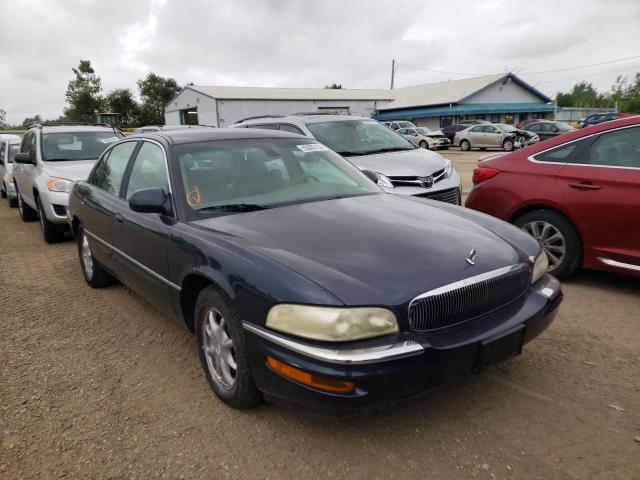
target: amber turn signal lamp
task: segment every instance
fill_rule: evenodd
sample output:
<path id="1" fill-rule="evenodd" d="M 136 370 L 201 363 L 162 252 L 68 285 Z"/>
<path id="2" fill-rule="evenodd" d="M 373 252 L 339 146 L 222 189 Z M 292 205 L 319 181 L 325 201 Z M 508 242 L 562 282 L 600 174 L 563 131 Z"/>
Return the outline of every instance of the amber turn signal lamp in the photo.
<path id="1" fill-rule="evenodd" d="M 347 393 L 353 391 L 355 387 L 355 382 L 339 380 L 314 375 L 275 359 L 267 355 L 267 362 L 271 369 L 280 374 L 295 381 L 317 389 L 337 393 Z"/>

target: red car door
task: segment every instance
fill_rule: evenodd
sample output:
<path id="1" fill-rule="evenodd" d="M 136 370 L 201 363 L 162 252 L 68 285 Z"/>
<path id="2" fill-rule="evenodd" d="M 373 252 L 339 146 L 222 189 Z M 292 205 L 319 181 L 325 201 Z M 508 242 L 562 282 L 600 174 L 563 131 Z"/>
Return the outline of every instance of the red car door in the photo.
<path id="1" fill-rule="evenodd" d="M 584 266 L 602 268 L 606 266 L 614 270 L 640 273 L 640 126 L 633 126 L 610 131 L 583 140 L 584 144 L 579 155 L 573 158 L 573 162 L 565 165 L 557 175 L 557 185 L 582 236 L 584 252 Z"/>

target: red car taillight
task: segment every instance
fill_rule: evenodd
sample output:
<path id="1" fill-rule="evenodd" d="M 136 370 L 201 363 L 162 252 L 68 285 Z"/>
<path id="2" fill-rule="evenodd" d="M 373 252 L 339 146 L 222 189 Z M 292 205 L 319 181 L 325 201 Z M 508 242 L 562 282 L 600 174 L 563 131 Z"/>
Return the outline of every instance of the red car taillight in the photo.
<path id="1" fill-rule="evenodd" d="M 477 184 L 494 177 L 499 173 L 499 170 L 491 168 L 485 167 L 477 167 L 473 169 L 472 183 Z"/>

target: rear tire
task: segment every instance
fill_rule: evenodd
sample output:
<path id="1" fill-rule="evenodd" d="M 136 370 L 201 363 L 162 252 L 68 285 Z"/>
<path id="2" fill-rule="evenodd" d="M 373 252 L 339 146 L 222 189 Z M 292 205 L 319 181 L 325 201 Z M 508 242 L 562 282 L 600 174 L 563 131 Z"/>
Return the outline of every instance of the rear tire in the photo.
<path id="1" fill-rule="evenodd" d="M 111 285 L 117 283 L 117 280 L 94 258 L 88 238 L 81 227 L 79 227 L 76 236 L 79 256 L 82 272 L 87 284 L 93 288 L 99 288 Z"/>
<path id="2" fill-rule="evenodd" d="M 60 242 L 64 239 L 64 232 L 62 231 L 62 227 L 53 223 L 48 220 L 45 214 L 40 198 L 37 196 L 35 197 L 38 210 L 38 215 L 40 222 L 43 234 L 44 241 L 49 244 Z"/>
<path id="3" fill-rule="evenodd" d="M 196 334 L 199 347 L 199 356 L 208 381 L 218 398 L 232 407 L 238 409 L 246 409 L 252 407 L 260 401 L 261 395 L 255 384 L 250 367 L 248 351 L 245 335 L 240 317 L 230 300 L 212 284 L 201 291 L 196 301 L 194 317 Z"/>
<path id="4" fill-rule="evenodd" d="M 22 198 L 20 191 L 18 190 L 17 185 L 15 185 L 17 197 L 17 208 L 18 206 L 20 216 L 23 222 L 28 222 L 35 221 L 38 217 L 37 212 L 25 203 Z"/>
<path id="5" fill-rule="evenodd" d="M 18 206 L 18 202 L 17 198 L 10 198 L 8 199 L 9 203 L 9 207 L 12 208 L 17 208 Z"/>
<path id="6" fill-rule="evenodd" d="M 7 198 L 7 188 L 5 183 L 3 182 L 2 188 L 0 190 L 0 198 Z"/>
<path id="7" fill-rule="evenodd" d="M 423 140 L 419 142 L 419 147 L 428 150 L 429 148 L 428 142 Z"/>
<path id="8" fill-rule="evenodd" d="M 462 140 L 460 143 L 460 149 L 463 151 L 469 151 L 471 148 L 470 142 L 467 140 Z"/>
<path id="9" fill-rule="evenodd" d="M 549 258 L 549 273 L 559 278 L 566 278 L 573 274 L 582 264 L 583 249 L 581 239 L 574 225 L 564 215 L 552 210 L 541 209 L 528 212 L 515 219 L 514 224 L 540 242 Z"/>

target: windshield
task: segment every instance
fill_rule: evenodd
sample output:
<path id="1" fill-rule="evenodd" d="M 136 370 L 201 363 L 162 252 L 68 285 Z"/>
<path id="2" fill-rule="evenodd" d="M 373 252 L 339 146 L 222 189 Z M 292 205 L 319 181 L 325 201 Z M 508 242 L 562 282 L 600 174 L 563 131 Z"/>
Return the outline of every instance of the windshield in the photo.
<path id="1" fill-rule="evenodd" d="M 243 139 L 193 143 L 176 146 L 175 151 L 178 159 L 184 192 L 182 196 L 186 204 L 197 216 L 220 212 L 255 210 L 311 201 L 381 193 L 381 189 L 358 169 L 325 146 L 311 140 L 299 139 Z"/>
<path id="2" fill-rule="evenodd" d="M 495 124 L 496 127 L 504 132 L 509 133 L 517 131 L 517 130 L 514 126 L 506 124 Z"/>
<path id="3" fill-rule="evenodd" d="M 412 122 L 408 121 L 398 121 L 397 123 L 400 129 L 401 128 L 415 128 L 415 126 Z"/>
<path id="4" fill-rule="evenodd" d="M 405 150 L 411 150 L 416 148 L 413 144 L 397 133 L 374 120 L 349 120 L 340 121 L 313 123 L 308 123 L 307 126 L 315 138 L 338 153 L 345 156 L 356 155 L 362 155 L 392 151 Z"/>
<path id="5" fill-rule="evenodd" d="M 8 163 L 13 163 L 14 160 L 16 155 L 20 150 L 20 145 L 21 144 L 18 143 L 14 144 L 9 144 L 8 147 Z"/>
<path id="6" fill-rule="evenodd" d="M 425 127 L 417 127 L 416 129 L 419 133 L 423 135 L 427 135 L 427 134 L 431 133 L 431 130 Z"/>
<path id="7" fill-rule="evenodd" d="M 101 131 L 69 132 L 46 133 L 43 135 L 42 146 L 43 161 L 59 161 L 90 160 L 97 159 L 107 146 L 123 137 L 121 133 L 111 130 L 103 130 Z"/>

